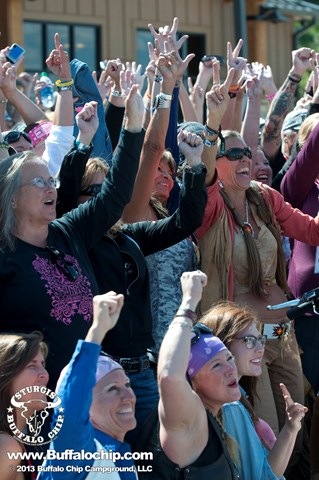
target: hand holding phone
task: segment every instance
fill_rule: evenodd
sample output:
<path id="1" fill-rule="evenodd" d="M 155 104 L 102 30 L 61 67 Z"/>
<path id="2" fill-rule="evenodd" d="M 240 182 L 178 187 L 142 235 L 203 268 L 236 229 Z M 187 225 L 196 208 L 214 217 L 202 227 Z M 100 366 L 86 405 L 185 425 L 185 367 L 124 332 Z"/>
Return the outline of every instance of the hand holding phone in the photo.
<path id="1" fill-rule="evenodd" d="M 15 64 L 18 62 L 25 53 L 25 49 L 18 44 L 17 43 L 13 43 L 6 54 L 6 58 L 10 63 Z"/>

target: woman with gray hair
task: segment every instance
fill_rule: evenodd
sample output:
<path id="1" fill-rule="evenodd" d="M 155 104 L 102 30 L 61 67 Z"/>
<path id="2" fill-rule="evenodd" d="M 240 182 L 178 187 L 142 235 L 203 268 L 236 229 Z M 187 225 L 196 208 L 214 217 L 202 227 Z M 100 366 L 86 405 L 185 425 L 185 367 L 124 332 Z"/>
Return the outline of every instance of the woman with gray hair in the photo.
<path id="1" fill-rule="evenodd" d="M 50 176 L 46 162 L 31 151 L 13 155 L 0 162 L 0 307 L 1 311 L 0 332 L 29 332 L 35 330 L 40 330 L 49 346 L 47 365 L 50 376 L 50 386 L 54 386 L 62 367 L 70 360 L 77 340 L 85 337 L 92 319 L 92 298 L 99 291 L 87 252 L 119 218 L 125 205 L 130 199 L 138 164 L 138 160 L 126 145 L 133 135 L 135 139 L 143 135 L 141 121 L 133 112 L 138 88 L 133 86 L 126 101 L 134 104 L 125 120 L 124 132 L 111 169 L 102 186 L 101 191 L 92 201 L 82 205 L 56 220 L 57 179 Z M 92 148 L 91 141 L 98 127 L 96 102 L 89 102 L 77 116 L 79 134 L 72 150 L 72 156 L 88 154 Z"/>

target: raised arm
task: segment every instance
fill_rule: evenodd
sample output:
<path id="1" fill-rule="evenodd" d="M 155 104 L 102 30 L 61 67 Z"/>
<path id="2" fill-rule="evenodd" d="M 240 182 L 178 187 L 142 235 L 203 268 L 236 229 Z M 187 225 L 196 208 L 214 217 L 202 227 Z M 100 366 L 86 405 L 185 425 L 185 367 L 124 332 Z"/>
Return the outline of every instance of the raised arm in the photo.
<path id="1" fill-rule="evenodd" d="M 204 150 L 203 157 L 202 157 L 207 169 L 206 181 L 206 185 L 212 185 L 215 176 L 216 166 L 216 159 L 218 135 L 222 120 L 231 100 L 228 95 L 229 87 L 233 81 L 234 69 L 230 69 L 224 83 L 220 85 L 219 70 L 218 66 L 213 65 L 214 73 L 214 84 L 208 93 L 206 93 L 207 116 L 206 125 L 206 134 L 209 134 L 213 136 L 208 140 L 212 140 L 210 146 L 205 145 Z"/>
<path id="2" fill-rule="evenodd" d="M 149 203 L 153 187 L 153 183 L 165 146 L 165 141 L 169 120 L 171 96 L 176 82 L 178 68 L 175 51 L 169 53 L 161 54 L 158 59 L 157 66 L 157 75 L 161 75 L 163 78 L 161 85 L 161 92 L 158 97 L 159 101 L 146 132 L 145 138 L 141 154 L 139 169 L 137 175 L 131 200 L 124 210 L 123 217 L 123 221 L 128 223 L 141 220 L 149 219 Z"/>
<path id="3" fill-rule="evenodd" d="M 283 428 L 279 434 L 275 444 L 268 456 L 268 461 L 276 475 L 280 477 L 284 474 L 294 447 L 297 435 L 301 427 L 301 423 L 308 409 L 302 405 L 294 402 L 284 384 L 280 383 L 280 388 L 285 401 L 287 417 L 286 418 L 286 422 Z"/>
<path id="4" fill-rule="evenodd" d="M 198 396 L 192 389 L 186 377 L 186 373 L 189 359 L 192 333 L 192 322 L 188 316 L 183 316 L 183 312 L 188 310 L 195 311 L 197 305 L 200 300 L 203 288 L 206 284 L 206 275 L 201 272 L 185 272 L 181 278 L 183 296 L 178 315 L 173 320 L 163 340 L 159 354 L 158 371 L 158 379 L 160 395 L 159 408 L 160 430 L 160 439 L 163 450 L 170 459 L 181 467 L 191 464 L 197 459 L 208 442 L 208 429 L 207 418 L 204 406 Z"/>
<path id="5" fill-rule="evenodd" d="M 263 130 L 262 139 L 262 147 L 267 157 L 272 164 L 274 164 L 277 155 L 281 147 L 281 131 L 284 119 L 288 113 L 292 108 L 295 95 L 303 74 L 307 71 L 310 66 L 309 60 L 314 56 L 313 51 L 309 48 L 304 47 L 297 50 L 292 51 L 292 66 L 284 82 L 277 92 L 269 108 Z"/>

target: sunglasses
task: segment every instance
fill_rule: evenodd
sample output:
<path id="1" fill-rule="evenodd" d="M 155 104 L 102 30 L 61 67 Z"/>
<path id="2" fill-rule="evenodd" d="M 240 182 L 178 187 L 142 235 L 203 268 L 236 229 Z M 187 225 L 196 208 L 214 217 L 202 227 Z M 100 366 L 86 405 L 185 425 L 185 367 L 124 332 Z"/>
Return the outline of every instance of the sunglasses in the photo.
<path id="1" fill-rule="evenodd" d="M 222 150 L 216 155 L 216 160 L 225 156 L 228 160 L 233 161 L 242 160 L 244 156 L 248 157 L 250 160 L 252 157 L 251 149 L 248 147 L 242 148 L 238 148 L 234 147 L 236 148 L 231 148 L 227 150 L 226 151 Z"/>
<path id="2" fill-rule="evenodd" d="M 69 278 L 69 280 L 74 281 L 79 277 L 80 273 L 70 260 L 68 260 L 65 254 L 52 247 L 47 246 L 47 250 L 52 254 L 52 259 L 55 264 L 59 270 Z"/>
<path id="3" fill-rule="evenodd" d="M 90 196 L 94 197 L 98 195 L 99 194 L 101 190 L 102 184 L 93 184 L 84 189 L 80 192 L 80 195 Z"/>
<path id="4" fill-rule="evenodd" d="M 4 141 L 9 144 L 17 142 L 21 137 L 21 136 L 31 144 L 32 144 L 31 138 L 24 132 L 16 131 L 9 131 L 4 137 Z"/>
<path id="5" fill-rule="evenodd" d="M 246 346 L 249 349 L 254 349 L 258 341 L 260 343 L 262 347 L 265 347 L 267 339 L 267 335 L 261 335 L 257 337 L 253 335 L 246 335 L 248 336 L 236 338 L 236 340 L 242 340 L 245 342 Z"/>
<path id="6" fill-rule="evenodd" d="M 191 346 L 195 345 L 199 340 L 201 335 L 204 334 L 209 335 L 207 334 L 213 335 L 213 332 L 209 327 L 202 323 L 198 323 L 192 327 L 192 332 L 195 333 L 195 336 L 191 338 Z"/>

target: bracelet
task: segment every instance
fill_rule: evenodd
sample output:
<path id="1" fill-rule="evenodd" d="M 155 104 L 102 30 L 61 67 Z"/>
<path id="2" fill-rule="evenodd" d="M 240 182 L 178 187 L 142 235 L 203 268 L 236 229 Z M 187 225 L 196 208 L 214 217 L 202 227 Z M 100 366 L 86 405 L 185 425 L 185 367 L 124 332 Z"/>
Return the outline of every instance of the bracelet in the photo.
<path id="1" fill-rule="evenodd" d="M 120 98 L 125 96 L 123 94 L 122 96 L 122 92 L 117 90 L 113 90 L 112 88 L 111 93 L 111 95 L 115 97 L 119 97 Z"/>
<path id="2" fill-rule="evenodd" d="M 267 94 L 266 93 L 265 98 L 270 101 L 273 100 L 274 96 L 275 98 L 276 93 L 272 94 Z"/>
<path id="3" fill-rule="evenodd" d="M 59 78 L 55 83 L 58 88 L 64 87 L 68 87 L 72 86 L 74 82 L 72 78 L 70 81 L 62 82 L 61 81 Z"/>
<path id="4" fill-rule="evenodd" d="M 3 149 L 7 149 L 9 148 L 9 144 L 8 143 L 4 141 L 0 141 L 0 149 L 3 148 Z"/>
<path id="5" fill-rule="evenodd" d="M 190 328 L 188 329 L 192 330 L 192 326 L 188 323 L 185 321 L 177 321 L 173 320 L 171 324 L 170 323 L 169 328 L 171 328 L 175 326 L 179 325 L 183 328 Z"/>
<path id="6" fill-rule="evenodd" d="M 155 75 L 154 81 L 160 83 L 163 79 L 164 78 L 160 75 L 156 74 Z"/>
<path id="7" fill-rule="evenodd" d="M 161 93 L 157 95 L 154 103 L 154 107 L 156 108 L 163 109 L 170 108 L 172 97 L 172 95 L 170 95 L 163 93 Z"/>
<path id="8" fill-rule="evenodd" d="M 217 137 L 220 133 L 221 129 L 221 127 L 219 127 L 219 130 L 215 130 L 210 128 L 206 123 L 204 126 L 204 127 L 208 134 L 211 135 L 217 135 Z"/>
<path id="9" fill-rule="evenodd" d="M 189 309 L 180 309 L 176 312 L 175 317 L 185 317 L 191 320 L 194 326 L 197 320 L 197 316 L 195 312 Z"/>
<path id="10" fill-rule="evenodd" d="M 72 85 L 68 85 L 70 86 L 57 86 L 57 88 L 58 92 L 63 91 L 72 90 L 73 86 L 72 88 Z"/>
<path id="11" fill-rule="evenodd" d="M 298 80 L 295 79 L 289 75 L 288 76 L 288 80 L 292 81 L 293 82 L 298 84 L 299 82 L 300 84 L 301 78 Z"/>

